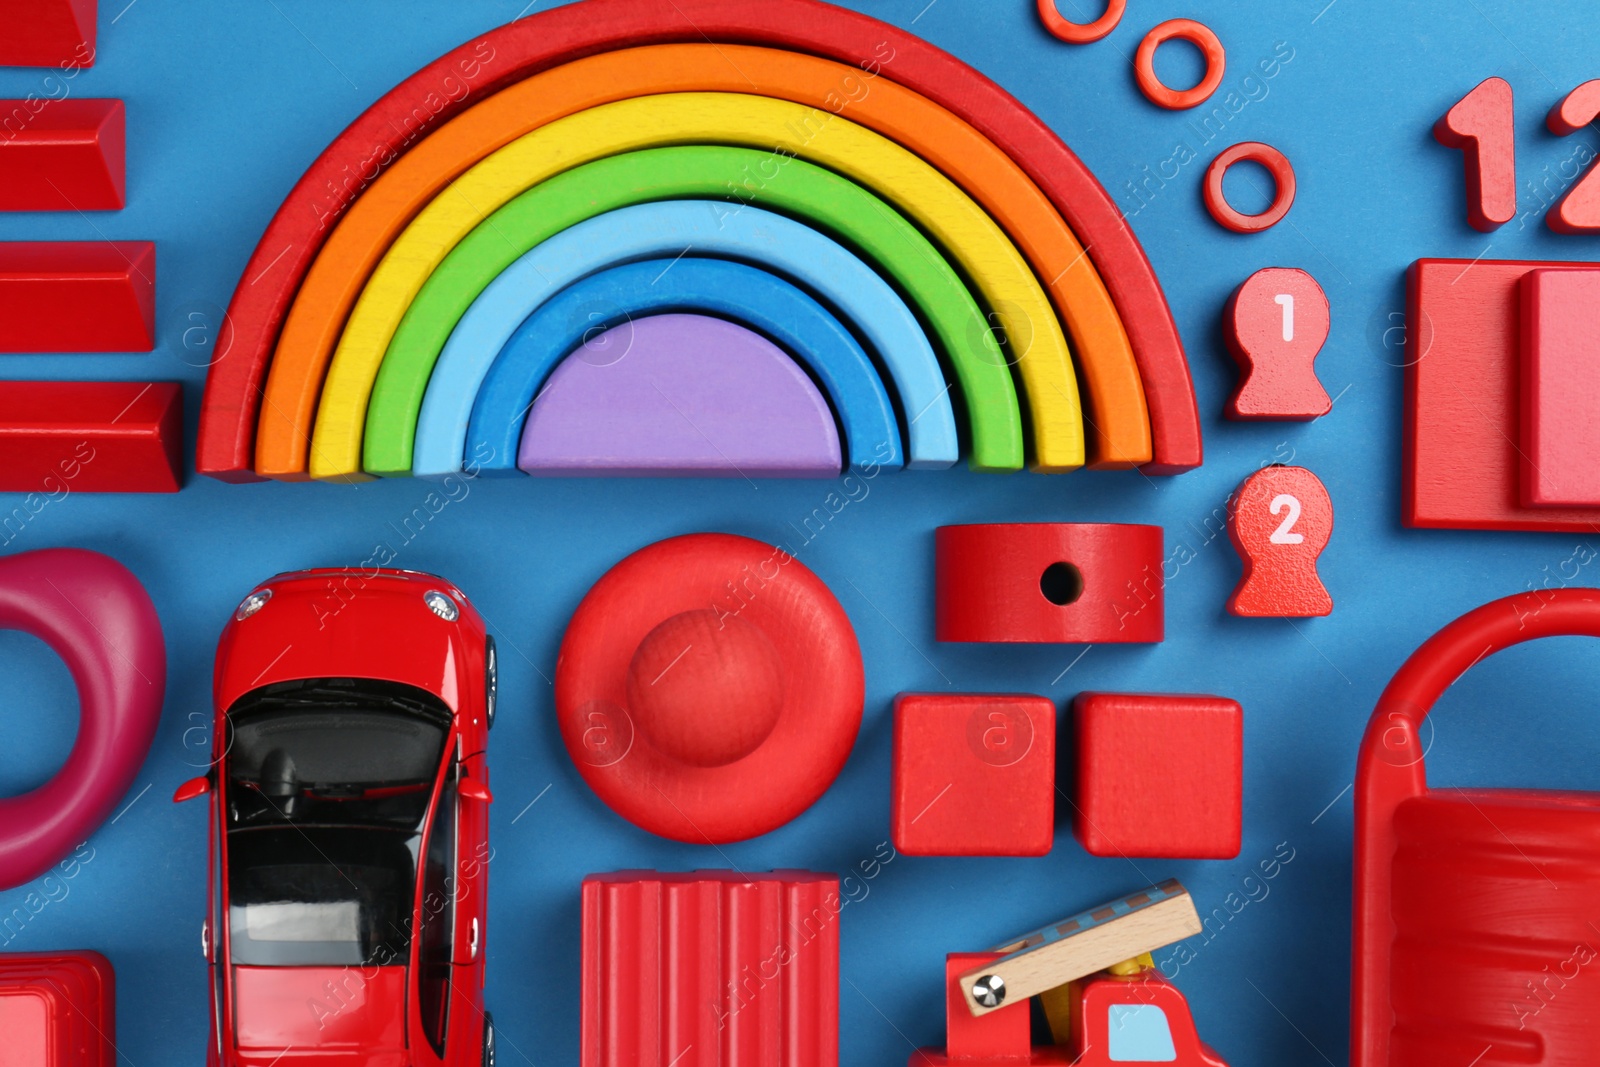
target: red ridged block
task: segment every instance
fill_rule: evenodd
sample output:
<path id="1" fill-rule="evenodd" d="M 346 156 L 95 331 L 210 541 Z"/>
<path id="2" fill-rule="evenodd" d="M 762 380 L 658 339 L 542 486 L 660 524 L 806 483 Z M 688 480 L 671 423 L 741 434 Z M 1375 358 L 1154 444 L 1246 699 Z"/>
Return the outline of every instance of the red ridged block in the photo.
<path id="1" fill-rule="evenodd" d="M 0 211 L 29 211 L 118 210 L 125 206 L 125 108 L 121 99 L 67 99 L 34 104 L 21 100 L 0 100 Z"/>
<path id="2" fill-rule="evenodd" d="M 673 873 L 627 871 L 586 877 L 582 887 L 582 944 L 581 1067 L 836 1067 L 838 1060 L 839 913 L 843 905 L 836 876 L 798 871 L 746 875 L 728 871 Z"/>
<path id="3" fill-rule="evenodd" d="M 989 524 L 939 527 L 936 534 L 936 637 L 941 642 L 1138 643 L 1164 640 L 1163 535 L 1160 526 L 1066 523 L 1030 524 Z"/>
<path id="4" fill-rule="evenodd" d="M 891 831 L 896 850 L 911 856 L 1043 856 L 1052 849 L 1054 830 L 1056 707 L 1050 699 L 1033 695 L 905 694 L 895 700 L 892 768 Z"/>
<path id="5" fill-rule="evenodd" d="M 94 63 L 97 14 L 97 0 L 0 0 L 0 66 L 59 66 L 65 68 L 90 67 Z"/>
<path id="6" fill-rule="evenodd" d="M 0 491 L 57 494 L 72 492 L 177 492 L 181 487 L 182 397 L 179 383 L 0 381 Z"/>
<path id="7" fill-rule="evenodd" d="M 0 242 L 0 353 L 113 352 L 148 352 L 154 345 L 155 247 L 151 242 Z"/>
<path id="8" fill-rule="evenodd" d="M 111 963 L 99 953 L 83 952 L 0 954 L 0 1065 L 26 1067 L 114 1067 L 117 1058 L 115 1046 L 114 975 Z"/>
<path id="9" fill-rule="evenodd" d="M 1230 859 L 1239 855 L 1242 840 L 1243 712 L 1237 701 L 1210 696 L 1083 693 L 1074 704 L 1077 780 L 1073 833 L 1090 855 L 1119 858 Z"/>

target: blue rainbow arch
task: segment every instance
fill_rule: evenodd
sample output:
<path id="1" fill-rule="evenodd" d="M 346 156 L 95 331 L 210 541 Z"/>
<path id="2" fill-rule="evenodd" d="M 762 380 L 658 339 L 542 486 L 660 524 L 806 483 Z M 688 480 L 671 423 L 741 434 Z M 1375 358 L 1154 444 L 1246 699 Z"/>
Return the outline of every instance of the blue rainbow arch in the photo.
<path id="1" fill-rule="evenodd" d="M 461 470 L 477 395 L 502 348 L 521 324 L 559 291 L 601 270 L 636 260 L 680 255 L 688 249 L 701 256 L 720 256 L 758 265 L 815 293 L 863 336 L 881 361 L 907 414 L 909 464 L 919 468 L 950 467 L 960 458 L 956 424 L 940 364 L 919 321 L 895 290 L 854 254 L 814 229 L 774 213 L 748 206 L 732 213 L 724 202 L 681 200 L 645 203 L 608 212 L 567 229 L 533 247 L 506 269 L 480 294 L 456 326 L 431 372 L 418 421 L 411 469 L 414 475 L 438 477 Z"/>
<path id="2" fill-rule="evenodd" d="M 476 396 L 464 454 L 479 459 L 484 473 L 514 473 L 517 469 L 518 442 L 539 391 L 565 357 L 600 332 L 638 318 L 668 312 L 701 312 L 732 320 L 768 338 L 809 370 L 831 401 L 851 465 L 899 468 L 904 463 L 894 406 L 869 356 L 844 325 L 818 302 L 784 279 L 743 263 L 689 256 L 635 262 L 598 272 L 565 289 L 529 315 L 497 355 Z"/>

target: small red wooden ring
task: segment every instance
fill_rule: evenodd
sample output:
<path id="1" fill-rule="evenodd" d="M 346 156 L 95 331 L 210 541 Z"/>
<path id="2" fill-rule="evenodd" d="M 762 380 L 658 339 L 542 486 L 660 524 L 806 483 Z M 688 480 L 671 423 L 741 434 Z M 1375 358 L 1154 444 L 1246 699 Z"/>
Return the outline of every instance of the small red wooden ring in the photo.
<path id="1" fill-rule="evenodd" d="M 1192 108 L 1206 101 L 1222 83 L 1226 67 L 1226 52 L 1220 40 L 1210 28 L 1195 20 L 1178 18 L 1162 23 L 1151 30 L 1140 43 L 1135 60 L 1136 79 L 1141 91 L 1153 103 L 1169 110 L 1180 110 Z M 1186 40 L 1200 49 L 1206 61 L 1206 74 L 1198 84 L 1187 90 L 1173 90 L 1161 82 L 1154 71 L 1154 56 L 1160 45 L 1174 38 Z"/>
<path id="2" fill-rule="evenodd" d="M 1296 192 L 1296 180 L 1292 166 L 1282 153 L 1269 145 L 1257 142 L 1242 142 L 1225 150 L 1214 159 L 1206 171 L 1204 186 L 1204 199 L 1209 212 L 1220 225 L 1236 233 L 1246 234 L 1264 231 L 1282 220 L 1293 205 Z M 1276 188 L 1275 200 L 1266 211 L 1256 215 L 1246 215 L 1233 208 L 1224 196 L 1223 183 L 1226 173 L 1234 164 L 1245 160 L 1255 162 L 1266 168 L 1273 178 Z"/>
<path id="3" fill-rule="evenodd" d="M 1100 18 L 1088 23 L 1077 23 L 1064 18 L 1057 7 L 1057 0 L 1038 0 L 1038 10 L 1045 27 L 1052 35 L 1065 42 L 1075 44 L 1085 44 L 1097 41 L 1110 34 L 1120 22 L 1126 10 L 1126 0 L 1109 0 L 1106 11 Z"/>

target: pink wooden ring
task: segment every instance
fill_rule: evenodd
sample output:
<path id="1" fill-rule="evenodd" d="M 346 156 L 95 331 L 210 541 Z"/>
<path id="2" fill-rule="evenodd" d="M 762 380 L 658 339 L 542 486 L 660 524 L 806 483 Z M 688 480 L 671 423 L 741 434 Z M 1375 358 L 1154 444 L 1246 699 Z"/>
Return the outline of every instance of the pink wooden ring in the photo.
<path id="1" fill-rule="evenodd" d="M 1038 9 L 1040 17 L 1048 31 L 1060 40 L 1074 44 L 1085 44 L 1100 40 L 1111 33 L 1121 21 L 1126 9 L 1126 0 L 1109 0 L 1105 13 L 1099 18 L 1089 23 L 1075 23 L 1062 16 L 1057 6 L 1057 0 L 1038 0 Z"/>
<path id="2" fill-rule="evenodd" d="M 94 833 L 129 789 L 153 742 L 162 708 L 166 676 L 165 648 L 159 620 L 146 590 L 129 570 L 108 556 L 82 549 L 47 549 L 0 558 L 0 628 L 26 632 L 45 642 L 67 664 L 79 692 L 79 735 L 64 766 L 49 782 L 21 796 L 0 799 L 0 890 L 17 887 L 41 875 Z"/>
<path id="3" fill-rule="evenodd" d="M 1242 142 L 1225 150 L 1216 157 L 1207 169 L 1204 184 L 1204 198 L 1208 210 L 1219 224 L 1234 232 L 1244 234 L 1260 232 L 1271 227 L 1283 219 L 1292 206 L 1296 192 L 1296 181 L 1293 169 L 1286 157 L 1276 149 L 1260 142 Z M 1223 182 L 1227 171 L 1236 163 L 1246 160 L 1258 163 L 1266 168 L 1274 180 L 1276 192 L 1273 202 L 1267 210 L 1257 215 L 1247 215 L 1237 211 L 1228 202 L 1223 191 Z"/>
<path id="4" fill-rule="evenodd" d="M 1152 29 L 1140 43 L 1135 59 L 1136 80 L 1142 92 L 1153 103 L 1170 110 L 1191 109 L 1206 101 L 1222 83 L 1226 66 L 1226 52 L 1217 35 L 1208 27 L 1194 20 L 1180 18 L 1164 22 Z M 1160 81 L 1154 70 L 1154 56 L 1160 45 L 1173 38 L 1187 40 L 1202 51 L 1206 65 L 1205 75 L 1197 85 L 1187 90 L 1173 90 Z"/>

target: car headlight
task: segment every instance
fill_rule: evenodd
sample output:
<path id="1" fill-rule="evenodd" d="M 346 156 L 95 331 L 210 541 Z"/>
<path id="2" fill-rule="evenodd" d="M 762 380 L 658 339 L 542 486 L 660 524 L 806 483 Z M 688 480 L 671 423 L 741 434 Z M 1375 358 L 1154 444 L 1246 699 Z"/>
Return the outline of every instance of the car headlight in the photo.
<path id="1" fill-rule="evenodd" d="M 239 604 L 234 617 L 236 621 L 242 621 L 256 614 L 269 602 L 273 595 L 272 589 L 268 588 L 255 591 L 248 596 Z"/>
<path id="2" fill-rule="evenodd" d="M 455 622 L 459 617 L 459 608 L 455 601 L 445 593 L 435 590 L 430 590 L 424 594 L 424 601 L 427 606 L 435 615 L 448 622 Z"/>

